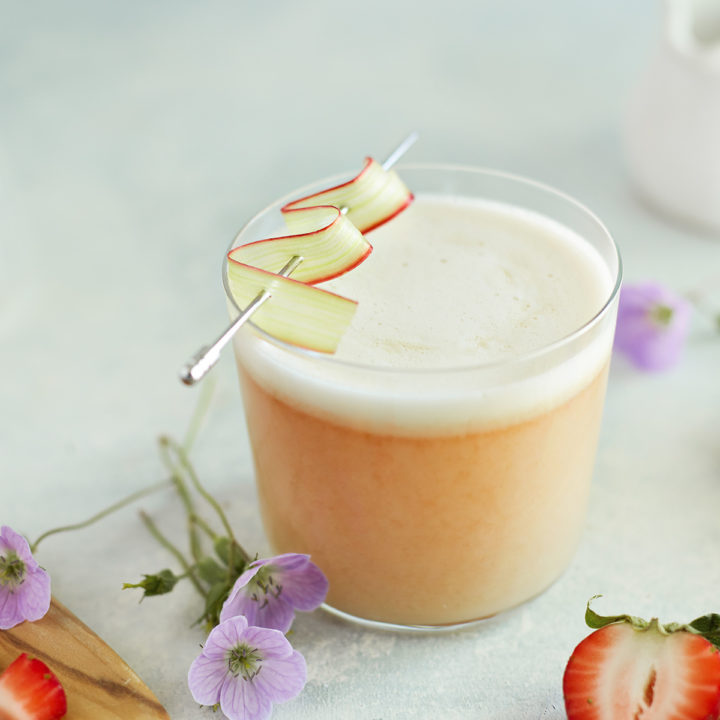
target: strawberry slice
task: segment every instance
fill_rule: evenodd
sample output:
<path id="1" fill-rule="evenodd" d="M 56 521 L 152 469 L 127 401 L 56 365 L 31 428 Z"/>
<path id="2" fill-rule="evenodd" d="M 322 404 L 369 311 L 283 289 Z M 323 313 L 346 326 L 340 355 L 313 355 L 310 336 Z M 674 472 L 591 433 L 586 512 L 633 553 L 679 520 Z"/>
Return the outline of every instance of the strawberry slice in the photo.
<path id="1" fill-rule="evenodd" d="M 605 617 L 595 614 L 587 604 L 586 621 L 590 627 L 598 628 L 576 647 L 566 667 L 563 682 L 563 689 L 568 720 L 718 720 L 720 716 L 720 654 L 717 647 L 720 615 L 706 615 L 687 625 L 674 624 L 662 625 L 655 619 L 648 621 L 626 615 Z"/>
<path id="2" fill-rule="evenodd" d="M 67 706 L 65 693 L 59 681 L 44 663 L 37 659 L 31 659 L 23 652 L 0 676 L 0 720 L 56 720 L 66 714 Z"/>

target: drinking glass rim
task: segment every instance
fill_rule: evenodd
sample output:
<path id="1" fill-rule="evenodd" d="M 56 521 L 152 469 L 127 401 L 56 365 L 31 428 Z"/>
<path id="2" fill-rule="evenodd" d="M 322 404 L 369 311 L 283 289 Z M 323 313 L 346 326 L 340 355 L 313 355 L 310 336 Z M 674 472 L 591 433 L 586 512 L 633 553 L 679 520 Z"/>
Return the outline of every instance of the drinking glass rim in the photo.
<path id="1" fill-rule="evenodd" d="M 378 373 L 428 375 L 493 370 L 518 366 L 552 353 L 571 343 L 594 328 L 610 310 L 620 290 L 623 274 L 622 256 L 612 235 L 598 216 L 585 205 L 570 195 L 549 185 L 518 174 L 487 168 L 449 163 L 405 162 L 397 165 L 397 170 L 467 173 L 511 181 L 536 189 L 563 201 L 579 210 L 595 223 L 610 244 L 617 263 L 617 270 L 614 285 L 605 302 L 595 315 L 569 334 L 537 349 L 514 357 L 482 363 L 460 365 L 436 366 L 427 368 L 374 365 L 339 359 L 333 354 L 320 352 L 294 345 L 274 337 L 253 323 L 251 317 L 247 322 L 256 334 L 265 341 L 293 355 L 317 362 L 327 363 L 334 367 L 344 367 L 357 371 Z M 229 252 L 239 246 L 236 241 L 259 217 L 274 209 L 279 209 L 291 201 L 345 181 L 352 176 L 352 172 L 345 172 L 312 182 L 288 193 L 257 212 L 236 233 L 226 251 L 222 264 L 222 280 L 226 296 L 238 313 L 243 311 L 235 301 L 229 287 L 227 268 Z"/>

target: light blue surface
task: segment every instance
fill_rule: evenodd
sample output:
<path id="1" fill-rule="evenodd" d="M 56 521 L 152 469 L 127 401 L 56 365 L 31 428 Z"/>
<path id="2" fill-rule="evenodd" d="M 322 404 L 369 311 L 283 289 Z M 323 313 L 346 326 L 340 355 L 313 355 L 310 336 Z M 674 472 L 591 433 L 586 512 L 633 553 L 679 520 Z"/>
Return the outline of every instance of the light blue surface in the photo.
<path id="1" fill-rule="evenodd" d="M 77 520 L 164 475 L 153 444 L 159 432 L 181 435 L 198 393 L 180 386 L 175 371 L 190 353 L 220 330 L 226 318 L 219 276 L 221 256 L 236 230 L 252 213 L 296 186 L 358 165 L 366 152 L 382 156 L 412 128 L 422 133 L 411 159 L 490 166 L 527 175 L 567 191 L 594 209 L 617 237 L 630 280 L 657 279 L 682 291 L 720 284 L 720 241 L 656 217 L 635 199 L 624 175 L 621 138 L 623 107 L 659 29 L 660 7 L 653 2 L 394 2 L 153 3 L 55 2 L 0 2 L 0 368 L 0 521 L 34 537 L 49 527 Z M 571 650 L 584 634 L 583 604 L 598 591 L 607 595 L 597 609 L 685 620 L 718 608 L 720 529 L 720 337 L 698 316 L 684 363 L 670 374 L 642 375 L 618 360 L 612 371 L 587 531 L 575 562 L 562 580 L 536 601 L 474 632 L 416 638 L 359 630 L 321 613 L 299 618 L 292 641 L 308 660 L 309 684 L 299 699 L 276 709 L 275 718 L 556 718 L 562 671 Z M 138 606 L 136 595 L 119 592 L 120 584 L 171 564 L 129 509 L 91 530 L 46 541 L 38 558 L 52 573 L 56 595 L 118 651 L 145 678 L 176 720 L 211 717 L 192 703 L 184 676 L 203 636 L 190 626 L 198 611 L 190 588 Z M 200 474 L 225 505 L 247 547 L 264 550 L 234 366 L 227 356 L 216 370 L 218 393 L 195 454 Z M 169 497 L 143 502 L 169 533 L 182 538 L 179 509 Z"/>

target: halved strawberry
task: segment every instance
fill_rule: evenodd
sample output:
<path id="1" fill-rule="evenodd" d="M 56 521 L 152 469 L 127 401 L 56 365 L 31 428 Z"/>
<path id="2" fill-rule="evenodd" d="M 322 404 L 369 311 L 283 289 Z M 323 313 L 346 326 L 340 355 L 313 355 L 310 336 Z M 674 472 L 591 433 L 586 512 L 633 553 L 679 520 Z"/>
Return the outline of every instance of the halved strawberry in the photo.
<path id="1" fill-rule="evenodd" d="M 67 711 L 67 706 L 65 693 L 59 681 L 42 661 L 28 658 L 27 654 L 23 652 L 0 676 L 0 720 L 56 720 L 64 716 Z"/>
<path id="2" fill-rule="evenodd" d="M 602 617 L 594 613 L 588 604 L 586 619 L 590 627 L 599 628 L 576 647 L 566 667 L 563 682 L 563 689 L 568 720 L 718 720 L 720 716 L 720 654 L 716 645 L 720 616 L 710 615 L 699 618 L 688 625 L 662 625 L 655 619 L 648 622 L 631 616 Z"/>

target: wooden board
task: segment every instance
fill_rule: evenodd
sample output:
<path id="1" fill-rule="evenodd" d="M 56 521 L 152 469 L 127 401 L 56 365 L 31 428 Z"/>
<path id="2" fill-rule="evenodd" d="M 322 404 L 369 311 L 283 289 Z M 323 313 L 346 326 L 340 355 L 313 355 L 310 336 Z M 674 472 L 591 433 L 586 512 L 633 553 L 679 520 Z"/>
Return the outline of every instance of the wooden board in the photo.
<path id="1" fill-rule="evenodd" d="M 133 670 L 102 640 L 54 598 L 45 618 L 32 623 L 24 622 L 10 630 L 0 631 L 0 669 L 5 669 L 22 651 L 45 662 L 62 683 L 67 696 L 68 710 L 64 720 L 169 720 L 169 715 L 154 695 Z"/>

